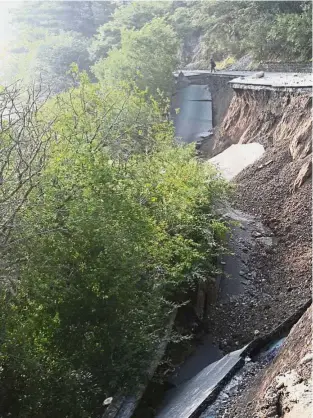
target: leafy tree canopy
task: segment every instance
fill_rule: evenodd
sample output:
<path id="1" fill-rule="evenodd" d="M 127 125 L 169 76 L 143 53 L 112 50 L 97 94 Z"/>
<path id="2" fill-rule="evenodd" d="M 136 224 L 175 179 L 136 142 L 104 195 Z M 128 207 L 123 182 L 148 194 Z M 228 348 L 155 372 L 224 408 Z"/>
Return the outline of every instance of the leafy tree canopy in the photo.
<path id="1" fill-rule="evenodd" d="M 23 190 L 22 204 L 10 220 L 11 231 L 6 244 L 8 261 L 12 262 L 11 254 L 15 255 L 14 287 L 10 281 L 1 287 L 1 323 L 6 325 L 1 330 L 0 414 L 27 417 L 81 417 L 100 416 L 103 398 L 131 389 L 144 378 L 153 354 L 163 338 L 169 316 L 184 293 L 200 280 L 205 280 L 215 273 L 215 259 L 222 249 L 226 228 L 213 211 L 213 205 L 226 194 L 228 188 L 213 169 L 195 160 L 192 146 L 184 147 L 175 143 L 172 124 L 164 119 L 166 108 L 146 93 L 125 81 L 111 86 L 91 84 L 86 73 L 78 75 L 77 66 L 72 66 L 73 87 L 32 111 L 30 130 L 20 130 L 20 124 L 8 125 L 7 156 L 10 160 L 17 135 L 27 138 L 30 131 L 38 140 L 39 150 L 32 159 L 29 155 L 27 166 L 32 176 L 17 178 L 17 189 L 7 190 L 6 199 L 9 203 L 19 190 Z M 18 150 L 22 163 L 31 150 L 25 141 L 25 146 Z M 7 278 L 10 270 L 2 265 Z M 19 112 L 21 124 L 26 118 Z M 25 189 L 24 182 L 33 186 Z"/>
<path id="2" fill-rule="evenodd" d="M 148 88 L 149 92 L 156 95 L 158 90 L 162 91 L 168 94 L 171 90 L 173 76 L 172 73 L 175 69 L 178 63 L 178 43 L 176 35 L 170 25 L 166 24 L 163 18 L 155 18 L 149 23 L 143 26 L 140 30 L 124 29 L 121 34 L 121 47 L 113 49 L 109 52 L 108 57 L 101 60 L 96 63 L 93 68 L 94 73 L 101 82 L 105 84 L 109 84 L 123 80 L 136 80 L 136 84 L 143 90 Z"/>

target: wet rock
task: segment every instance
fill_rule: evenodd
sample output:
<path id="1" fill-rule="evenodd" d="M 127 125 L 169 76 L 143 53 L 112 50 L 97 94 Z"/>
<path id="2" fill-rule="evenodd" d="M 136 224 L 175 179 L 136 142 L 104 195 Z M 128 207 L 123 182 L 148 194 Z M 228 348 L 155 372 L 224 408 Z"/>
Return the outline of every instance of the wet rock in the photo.
<path id="1" fill-rule="evenodd" d="M 113 397 L 108 397 L 110 398 L 106 398 L 103 402 L 103 406 L 107 406 L 111 404 L 113 400 Z"/>

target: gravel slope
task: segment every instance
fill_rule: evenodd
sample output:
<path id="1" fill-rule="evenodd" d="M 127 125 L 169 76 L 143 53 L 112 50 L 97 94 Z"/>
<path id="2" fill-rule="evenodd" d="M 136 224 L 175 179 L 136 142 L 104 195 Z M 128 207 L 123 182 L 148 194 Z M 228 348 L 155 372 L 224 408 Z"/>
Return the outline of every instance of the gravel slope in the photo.
<path id="1" fill-rule="evenodd" d="M 245 243 L 239 243 L 249 254 L 247 269 L 253 277 L 253 282 L 246 287 L 246 291 L 238 298 L 218 304 L 209 314 L 209 328 L 216 341 L 220 343 L 225 352 L 231 351 L 253 339 L 255 335 L 266 333 L 281 323 L 292 314 L 311 297 L 311 282 L 312 274 L 311 251 L 312 246 L 311 231 L 312 224 L 311 209 L 312 182 L 311 173 L 311 100 L 304 96 L 272 95 L 268 97 L 259 93 L 239 94 L 234 100 L 225 119 L 221 136 L 217 143 L 217 148 L 225 149 L 227 144 L 257 142 L 265 146 L 266 151 L 258 161 L 245 169 L 233 180 L 236 185 L 236 189 L 233 207 L 256 218 L 269 230 L 275 241 L 275 246 L 256 245 L 245 248 Z M 306 323 L 289 345 L 285 348 L 281 362 L 267 374 L 251 378 L 249 385 L 252 389 L 243 396 L 239 396 L 225 416 L 229 418 L 237 417 L 241 418 L 292 417 L 287 392 L 278 394 L 271 392 L 271 385 L 276 385 L 276 378 L 280 371 L 298 373 L 301 359 L 304 336 L 311 341 L 309 326 L 311 317 L 306 316 Z M 269 407 L 273 397 L 280 410 L 274 414 Z M 266 245 L 266 238 L 256 230 L 257 237 Z M 305 401 L 302 406 L 306 412 Z M 268 399 L 262 404 L 263 397 Z"/>

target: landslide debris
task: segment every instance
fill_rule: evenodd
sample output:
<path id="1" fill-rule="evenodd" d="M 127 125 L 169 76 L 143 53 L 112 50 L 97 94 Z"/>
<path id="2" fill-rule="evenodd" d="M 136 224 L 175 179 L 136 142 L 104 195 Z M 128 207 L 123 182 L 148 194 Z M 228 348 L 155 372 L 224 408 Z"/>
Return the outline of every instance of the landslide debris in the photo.
<path id="1" fill-rule="evenodd" d="M 247 271 L 250 275 L 251 291 L 246 285 L 246 292 L 241 296 L 217 305 L 209 313 L 209 327 L 216 340 L 225 342 L 223 349 L 229 352 L 253 339 L 255 330 L 265 333 L 275 327 L 290 315 L 310 297 L 311 281 L 311 176 L 310 168 L 311 155 L 311 98 L 306 95 L 275 94 L 271 92 L 253 91 L 245 91 L 236 94 L 221 128 L 219 140 L 215 145 L 222 150 L 229 145 L 231 137 L 233 143 L 248 143 L 258 141 L 264 146 L 265 152 L 258 161 L 244 170 L 233 180 L 236 185 L 234 208 L 253 216 L 268 228 L 275 240 L 275 245 L 266 246 L 266 238 L 258 230 L 257 245 L 248 248 L 249 256 Z M 238 243 L 244 250 L 245 243 Z"/>
<path id="2" fill-rule="evenodd" d="M 249 282 L 244 293 L 236 298 L 217 304 L 209 314 L 209 330 L 213 335 L 215 341 L 222 341 L 222 349 L 226 352 L 236 349 L 255 337 L 266 333 L 281 323 L 292 314 L 311 297 L 311 226 L 312 154 L 311 135 L 312 129 L 311 110 L 312 100 L 309 94 L 293 94 L 284 92 L 252 91 L 237 91 L 222 125 L 215 138 L 214 155 L 232 144 L 258 142 L 264 146 L 265 152 L 258 161 L 244 170 L 233 180 L 236 185 L 236 190 L 233 208 L 253 216 L 270 230 L 276 245 L 265 246 L 267 237 L 256 235 L 256 240 L 262 237 L 263 242 L 249 248 L 247 271 L 250 275 Z M 280 416 L 297 417 L 291 414 L 294 404 L 289 405 L 294 385 L 290 384 L 290 379 L 302 374 L 299 361 L 307 354 L 308 349 L 302 350 L 302 340 L 311 334 L 309 312 L 302 320 L 301 329 L 293 332 L 279 358 L 279 363 L 275 362 L 268 373 L 249 382 L 250 391 L 244 397 L 238 396 L 225 417 L 262 418 Z M 298 390 L 299 408 L 306 408 L 305 394 L 299 395 L 303 387 Z M 277 392 L 278 379 L 285 379 L 287 383 Z M 293 351 L 296 356 L 290 357 Z"/>
<path id="3" fill-rule="evenodd" d="M 236 143 L 242 143 L 259 142 L 265 147 L 282 145 L 285 148 L 289 148 L 292 159 L 303 158 L 310 154 L 312 149 L 311 140 L 311 135 L 312 123 L 311 119 L 312 97 L 310 92 L 304 93 L 298 92 L 273 91 L 264 89 L 256 90 L 236 89 L 227 113 L 215 136 L 212 154 L 215 155 L 226 149 L 230 145 Z"/>

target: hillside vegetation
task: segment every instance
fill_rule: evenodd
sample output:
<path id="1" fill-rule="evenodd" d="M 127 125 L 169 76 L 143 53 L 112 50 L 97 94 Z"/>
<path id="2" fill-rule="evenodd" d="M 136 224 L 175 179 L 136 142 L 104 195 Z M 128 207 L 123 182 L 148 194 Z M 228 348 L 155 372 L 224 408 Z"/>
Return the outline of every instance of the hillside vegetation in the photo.
<path id="1" fill-rule="evenodd" d="M 17 79 L 32 80 L 40 75 L 58 92 L 70 86 L 71 78 L 65 74 L 70 64 L 75 61 L 81 70 L 87 70 L 92 77 L 121 78 L 121 72 L 128 73 L 128 78 L 136 69 L 138 79 L 143 74 L 150 77 L 156 88 L 168 88 L 172 71 L 190 64 L 194 68 L 208 69 L 211 55 L 222 66 L 233 63 L 248 53 L 257 62 L 261 60 L 280 61 L 307 61 L 311 60 L 312 40 L 312 2 L 305 1 L 212 1 L 117 1 L 113 2 L 43 1 L 25 3 L 20 7 L 12 10 L 12 19 L 17 35 L 13 45 L 7 47 L 9 53 L 2 61 L 2 79 L 7 82 Z M 161 66 L 163 75 L 160 80 L 156 74 Z"/>
<path id="2" fill-rule="evenodd" d="M 161 116 L 164 110 L 154 99 L 126 84 L 119 88 L 90 83 L 86 74 L 73 74 L 80 85 L 46 102 L 42 107 L 29 109 L 17 101 L 20 90 L 4 89 L 0 97 L 2 106 L 9 95 L 20 109 L 1 132 L 1 139 L 6 145 L 1 156 L 3 183 L 1 189 L 3 213 L 1 229 L 2 262 L 1 267 L 1 395 L 0 410 L 2 416 L 45 417 L 89 417 L 98 412 L 104 398 L 131 387 L 145 374 L 154 352 L 162 339 L 170 313 L 183 299 L 177 300 L 175 293 L 183 294 L 200 280 L 205 280 L 214 273 L 214 259 L 221 249 L 225 227 L 213 214 L 212 205 L 226 194 L 226 187 L 213 170 L 208 170 L 193 158 L 193 148 L 175 145 L 172 125 Z"/>

